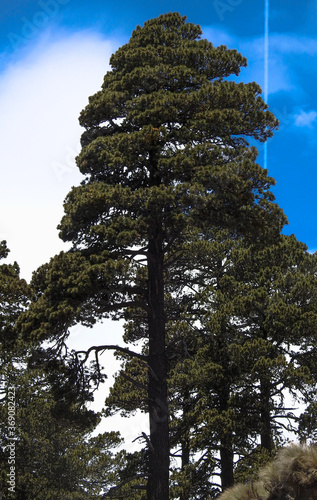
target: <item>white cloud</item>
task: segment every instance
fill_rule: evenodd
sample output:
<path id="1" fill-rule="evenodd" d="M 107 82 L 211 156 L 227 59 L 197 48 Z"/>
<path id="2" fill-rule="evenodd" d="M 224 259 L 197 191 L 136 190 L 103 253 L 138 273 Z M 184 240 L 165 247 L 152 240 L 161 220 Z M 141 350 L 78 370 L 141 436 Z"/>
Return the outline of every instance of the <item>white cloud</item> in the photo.
<path id="1" fill-rule="evenodd" d="M 278 33 L 271 33 L 270 36 L 270 48 L 273 52 L 283 54 L 298 54 L 317 55 L 317 39 L 298 35 L 295 36 L 287 33 L 282 34 Z"/>
<path id="2" fill-rule="evenodd" d="M 7 262 L 17 261 L 21 268 L 21 276 L 29 280 L 33 271 L 66 246 L 59 239 L 56 227 L 63 214 L 63 200 L 73 184 L 77 186 L 82 178 L 74 162 L 74 157 L 79 151 L 79 141 L 82 130 L 78 123 L 78 115 L 88 102 L 88 97 L 100 89 L 110 56 L 116 49 L 116 43 L 105 40 L 95 34 L 85 32 L 63 38 L 54 42 L 36 46 L 26 57 L 16 61 L 0 75 L 0 107 L 1 145 L 0 154 L 1 175 L 0 194 L 0 240 L 6 239 L 11 250 Z M 73 329 L 68 344 L 72 349 L 84 349 L 94 344 L 122 344 L 122 323 L 107 321 L 91 330 L 79 325 Z M 130 452 L 140 448 L 139 443 L 133 443 L 133 439 L 148 429 L 148 415 L 138 415 L 131 420 L 122 419 L 118 416 L 106 419 L 98 427 L 96 432 L 115 430 L 120 430 Z M 113 376 L 120 366 L 120 362 L 115 359 L 112 351 L 107 351 L 101 359 L 109 378 L 97 393 L 92 408 L 100 412 L 113 381 Z"/>
<path id="3" fill-rule="evenodd" d="M 236 39 L 227 31 L 223 29 L 223 27 L 220 28 L 216 26 L 205 26 L 201 26 L 203 33 L 201 38 L 206 39 L 211 42 L 214 46 L 225 45 L 232 49 L 236 47 L 235 42 L 236 44 Z"/>
<path id="4" fill-rule="evenodd" d="M 312 128 L 313 125 L 316 120 L 317 116 L 317 112 L 312 110 L 313 111 L 306 112 L 303 110 L 301 110 L 300 113 L 295 115 L 295 125 L 299 127 L 307 127 Z"/>
<path id="5" fill-rule="evenodd" d="M 1 179 L 0 194 L 0 227 L 1 239 L 7 239 L 11 252 L 8 258 L 17 260 L 21 267 L 21 275 L 29 280 L 32 270 L 47 261 L 64 246 L 58 238 L 56 227 L 63 213 L 62 203 L 71 186 L 79 184 L 82 178 L 73 160 L 79 150 L 79 141 L 82 130 L 78 123 L 78 115 L 88 102 L 88 96 L 99 90 L 108 67 L 109 57 L 115 49 L 115 42 L 108 41 L 93 33 L 84 32 L 69 36 L 65 36 L 54 42 L 37 45 L 29 54 L 11 64 L 0 76 L 0 121 L 2 146 L 0 150 Z"/>

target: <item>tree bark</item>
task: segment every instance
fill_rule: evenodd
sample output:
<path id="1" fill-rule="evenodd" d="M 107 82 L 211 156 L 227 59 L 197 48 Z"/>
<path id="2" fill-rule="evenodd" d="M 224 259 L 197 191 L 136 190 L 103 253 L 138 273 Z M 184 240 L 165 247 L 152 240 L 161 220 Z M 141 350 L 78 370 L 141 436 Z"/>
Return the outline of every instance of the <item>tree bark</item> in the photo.
<path id="1" fill-rule="evenodd" d="M 270 383 L 268 379 L 262 378 L 260 383 L 261 411 L 261 448 L 263 448 L 270 452 L 273 450 L 273 444 L 271 424 L 270 399 Z"/>
<path id="2" fill-rule="evenodd" d="M 223 428 L 220 437 L 220 474 L 222 491 L 234 485 L 234 463 L 233 446 L 232 431 L 229 425 L 229 428 Z M 230 399 L 230 385 L 225 385 L 221 388 L 221 392 L 219 396 L 219 408 L 221 413 L 226 413 L 228 410 L 228 403 Z M 225 343 L 221 338 L 219 341 L 219 347 L 221 344 L 221 349 L 226 349 Z M 222 323 L 223 339 L 225 339 L 226 323 Z M 223 263 L 219 262 L 220 273 L 223 273 L 221 268 L 222 264 Z M 221 290 L 221 286 L 218 285 L 218 290 Z"/>
<path id="3" fill-rule="evenodd" d="M 182 438 L 181 439 L 181 465 L 182 471 L 184 471 L 185 467 L 189 465 L 190 461 L 190 454 L 189 435 L 189 431 L 186 430 L 186 431 Z M 190 494 L 190 490 L 183 492 L 180 497 L 180 500 L 189 500 Z"/>
<path id="4" fill-rule="evenodd" d="M 220 449 L 221 471 L 221 481 L 222 491 L 223 491 L 234 484 L 233 465 L 233 458 L 232 445 L 229 443 L 222 440 L 221 442 Z"/>
<path id="5" fill-rule="evenodd" d="M 148 389 L 150 426 L 149 459 L 149 477 L 147 487 L 147 500 L 169 500 L 169 429 L 167 383 L 167 361 L 165 345 L 165 325 L 164 292 L 163 260 L 164 256 L 160 231 L 157 231 L 156 236 L 150 239 L 148 261 L 148 287 L 150 312 L 148 316 L 149 336 L 149 382 Z"/>

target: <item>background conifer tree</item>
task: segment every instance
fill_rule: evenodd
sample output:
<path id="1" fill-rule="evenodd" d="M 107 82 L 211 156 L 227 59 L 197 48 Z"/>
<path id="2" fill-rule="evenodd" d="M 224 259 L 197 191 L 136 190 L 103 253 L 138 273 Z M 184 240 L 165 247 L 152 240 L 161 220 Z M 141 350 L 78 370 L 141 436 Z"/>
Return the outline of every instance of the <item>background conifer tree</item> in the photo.
<path id="1" fill-rule="evenodd" d="M 167 328 L 169 366 L 168 377 L 172 457 L 178 457 L 178 462 L 172 463 L 171 498 L 192 499 L 198 495 L 205 497 L 212 492 L 211 477 L 217 483 L 218 474 L 223 489 L 233 484 L 235 475 L 244 482 L 262 464 L 269 460 L 276 448 L 285 442 L 285 430 L 311 439 L 317 431 L 314 419 L 316 372 L 315 342 L 317 321 L 316 294 L 316 255 L 309 254 L 306 247 L 292 236 L 282 236 L 274 243 L 264 249 L 255 244 L 248 245 L 224 231 L 216 231 L 204 245 L 190 242 L 184 248 L 183 256 L 173 274 L 172 284 L 166 286 Z M 119 411 L 127 417 L 138 408 L 146 409 L 146 372 L 137 360 L 130 361 L 126 359 L 107 400 L 107 414 L 114 414 Z M 125 341 L 137 341 L 139 331 L 146 319 L 141 312 L 132 314 L 127 323 Z M 184 295 L 171 298 L 177 281 L 179 292 L 181 280 L 191 286 Z M 190 282 L 185 275 L 195 268 L 195 275 Z M 294 411 L 300 404 L 301 414 Z M 237 464 L 234 457 L 240 457 Z"/>
<path id="2" fill-rule="evenodd" d="M 92 399 L 89 388 L 78 375 L 70 358 L 65 360 L 56 358 L 50 359 L 49 353 L 42 348 L 32 350 L 30 345 L 21 341 L 16 324 L 21 313 L 27 309 L 32 296 L 32 292 L 26 281 L 20 278 L 18 264 L 1 263 L 0 268 L 0 391 L 0 490 L 4 498 L 14 498 L 23 500 L 58 499 L 62 500 L 99 498 L 120 480 L 121 471 L 126 467 L 127 461 L 125 452 L 121 451 L 115 455 L 110 449 L 119 445 L 121 441 L 118 433 L 103 433 L 93 437 L 92 432 L 100 420 L 101 416 L 86 408 L 86 403 Z M 14 492 L 9 490 L 8 477 L 10 466 L 14 466 Z M 0 245 L 0 259 L 6 258 L 9 251 L 4 240 Z M 8 401 L 10 401 L 10 422 L 8 418 Z"/>
<path id="3" fill-rule="evenodd" d="M 316 399 L 314 392 L 316 382 L 315 351 L 317 318 L 316 297 L 316 255 L 309 255 L 306 246 L 296 240 L 294 236 L 282 236 L 275 243 L 263 248 L 254 245 L 246 246 L 242 240 L 234 240 L 223 232 L 218 232 L 210 243 L 209 253 L 206 247 L 203 255 L 196 252 L 195 245 L 189 245 L 189 253 L 196 263 L 196 272 L 204 262 L 209 264 L 201 267 L 204 285 L 196 290 L 197 298 L 190 303 L 199 304 L 191 312 L 189 307 L 183 321 L 175 327 L 187 342 L 189 356 L 170 375 L 169 384 L 178 409 L 177 402 L 187 402 L 187 412 L 179 417 L 180 429 L 187 430 L 191 461 L 197 452 L 210 463 L 210 455 L 219 464 L 222 488 L 226 487 L 233 483 L 235 470 L 234 456 L 239 457 L 239 469 L 248 462 L 249 471 L 253 459 L 253 472 L 259 459 L 259 451 L 265 461 L 270 457 L 276 446 L 281 445 L 285 439 L 285 431 L 292 431 L 297 435 L 313 436 L 312 414 Z M 301 406 L 302 415 L 294 410 Z M 197 274 L 197 284 L 202 281 Z"/>

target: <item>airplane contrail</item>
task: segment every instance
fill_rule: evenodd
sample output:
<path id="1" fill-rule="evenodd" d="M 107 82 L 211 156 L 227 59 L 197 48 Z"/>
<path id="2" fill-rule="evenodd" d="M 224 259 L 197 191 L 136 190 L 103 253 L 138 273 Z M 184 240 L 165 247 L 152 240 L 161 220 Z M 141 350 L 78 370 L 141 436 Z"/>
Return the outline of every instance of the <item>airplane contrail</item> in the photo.
<path id="1" fill-rule="evenodd" d="M 264 99 L 267 104 L 268 102 L 268 71 L 269 49 L 269 0 L 265 0 L 265 21 L 264 34 L 265 32 L 264 39 Z M 267 141 L 264 144 L 264 168 L 267 168 Z"/>

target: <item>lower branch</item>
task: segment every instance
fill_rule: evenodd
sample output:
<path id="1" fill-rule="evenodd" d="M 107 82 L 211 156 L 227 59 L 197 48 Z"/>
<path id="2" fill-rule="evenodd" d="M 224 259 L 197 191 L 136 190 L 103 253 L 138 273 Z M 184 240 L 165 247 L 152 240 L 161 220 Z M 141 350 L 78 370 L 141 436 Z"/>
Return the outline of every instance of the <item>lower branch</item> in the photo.
<path id="1" fill-rule="evenodd" d="M 147 361 L 148 357 L 139 353 L 134 352 L 127 348 L 122 347 L 115 345 L 103 345 L 99 346 L 94 346 L 90 347 L 87 351 L 76 351 L 76 356 L 83 354 L 85 357 L 81 360 L 84 364 L 86 362 L 91 352 L 94 351 L 97 353 L 107 350 L 116 350 L 120 352 L 122 352 L 132 357 L 135 357 L 143 361 Z"/>

